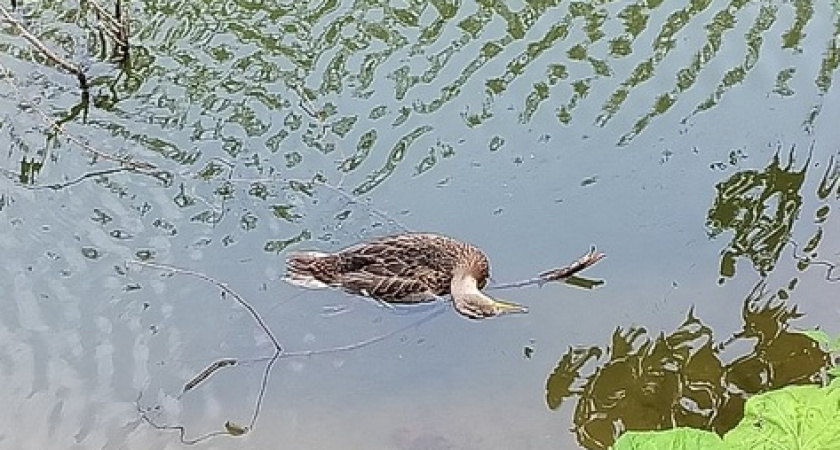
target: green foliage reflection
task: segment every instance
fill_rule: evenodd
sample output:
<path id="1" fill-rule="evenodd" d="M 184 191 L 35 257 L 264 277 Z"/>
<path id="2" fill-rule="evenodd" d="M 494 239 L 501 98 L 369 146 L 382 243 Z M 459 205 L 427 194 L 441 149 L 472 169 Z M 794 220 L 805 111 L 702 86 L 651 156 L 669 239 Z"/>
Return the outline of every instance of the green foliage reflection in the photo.
<path id="1" fill-rule="evenodd" d="M 620 437 L 614 446 L 614 450 L 646 449 L 725 450 L 771 450 L 788 449 L 835 450 L 840 439 L 840 424 L 836 421 L 840 411 L 840 385 L 833 383 L 825 388 L 813 385 L 803 386 L 792 386 L 754 396 L 747 401 L 743 420 L 734 428 L 721 437 L 712 432 L 685 427 L 662 431 L 627 432 Z"/>
<path id="2" fill-rule="evenodd" d="M 228 178 L 284 183 L 290 179 L 309 179 L 316 173 L 358 195 L 371 193 L 407 163 L 415 177 L 427 174 L 457 150 L 460 136 L 499 120 L 499 113 L 511 108 L 521 125 L 548 118 L 560 127 L 580 123 L 617 128 L 617 144 L 627 145 L 679 106 L 690 115 L 711 111 L 732 91 L 744 86 L 762 62 L 772 74 L 766 87 L 759 78 L 753 87 L 786 102 L 795 95 L 812 95 L 809 116 L 791 119 L 811 130 L 837 75 L 840 22 L 820 24 L 832 7 L 826 2 L 755 3 L 744 0 L 689 0 L 676 4 L 659 1 L 527 1 L 516 5 L 496 0 L 467 3 L 449 0 L 390 2 L 373 1 L 275 2 L 229 2 L 165 0 L 145 2 L 132 11 L 131 64 L 100 67 L 92 85 L 92 104 L 101 109 L 85 131 L 93 135 L 70 141 L 101 161 L 133 161 L 183 179 L 175 183 L 202 200 L 186 206 L 197 221 L 216 224 L 222 219 L 218 212 L 204 207 L 246 198 L 264 206 L 251 209 L 270 215 L 272 201 L 265 191 L 221 184 Z M 87 51 L 67 44 L 96 33 L 92 24 L 71 20 L 79 14 L 59 2 L 39 5 L 36 14 L 42 37 L 69 55 Z M 734 274 L 734 259 L 745 255 L 744 240 L 734 243 L 722 266 L 723 277 Z M 72 124 L 82 117 L 44 107 L 42 117 L 61 117 L 57 125 Z M 762 273 L 771 269 L 776 246 L 752 260 Z M 9 57 L 30 61 L 28 48 L 13 42 L 6 44 Z M 737 225 L 722 223 L 710 225 L 712 235 Z M 15 88 L 28 82 L 21 75 L 6 79 Z M 90 54 L 105 54 L 98 41 L 90 41 Z M 80 145 L 81 141 L 106 142 L 111 148 Z M 807 72 L 811 61 L 819 61 L 819 69 Z M 48 162 L 60 160 L 60 151 Z"/>
<path id="3" fill-rule="evenodd" d="M 712 330 L 690 310 L 684 322 L 674 331 L 650 338 L 642 328 L 615 329 L 610 347 L 572 348 L 563 355 L 547 381 L 546 402 L 550 409 L 557 409 L 564 400 L 575 394 L 579 397 L 574 412 L 575 433 L 581 445 L 591 449 L 608 448 L 623 430 L 647 430 L 668 429 L 681 426 L 711 430 L 721 434 L 733 428 L 742 417 L 744 404 L 748 396 L 783 386 L 818 382 L 822 369 L 830 364 L 828 355 L 815 341 L 799 333 L 788 331 L 789 322 L 801 315 L 776 294 L 767 294 L 763 284 L 758 284 L 743 302 L 743 329 L 721 342 L 716 341 Z M 590 374 L 581 376 L 581 371 L 587 364 L 601 359 L 602 354 L 609 355 Z M 722 356 L 749 345 L 750 350 L 731 359 Z"/>
<path id="4" fill-rule="evenodd" d="M 783 166 L 777 152 L 764 170 L 747 170 L 738 172 L 716 185 L 717 193 L 713 204 L 709 211 L 706 225 L 712 238 L 716 237 L 727 231 L 734 233 L 732 239 L 723 252 L 720 264 L 721 283 L 735 274 L 735 266 L 738 258 L 748 258 L 760 275 L 765 276 L 773 270 L 783 248 L 787 244 L 794 224 L 802 206 L 802 197 L 800 193 L 806 175 L 807 163 L 799 170 L 793 169 L 793 153 L 788 164 Z"/>

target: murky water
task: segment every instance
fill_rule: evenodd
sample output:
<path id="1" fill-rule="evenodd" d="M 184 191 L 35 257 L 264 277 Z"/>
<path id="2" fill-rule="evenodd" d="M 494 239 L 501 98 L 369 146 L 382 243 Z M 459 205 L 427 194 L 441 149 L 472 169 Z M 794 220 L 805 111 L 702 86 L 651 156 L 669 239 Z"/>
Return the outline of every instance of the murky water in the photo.
<path id="1" fill-rule="evenodd" d="M 666 428 L 681 424 L 724 431 L 737 422 L 744 397 L 769 388 L 816 380 L 828 357 L 791 329 L 816 326 L 838 333 L 840 238 L 834 209 L 840 197 L 840 101 L 836 89 L 840 24 L 833 2 L 735 2 L 131 2 L 129 59 L 101 29 L 108 21 L 91 7 L 47 1 L 3 8 L 57 54 L 85 69 L 91 86 L 86 104 L 74 77 L 40 54 L 8 23 L 0 34 L 0 172 L 0 289 L 0 397 L 4 402 L 0 446 L 11 448 L 182 448 L 181 440 L 201 439 L 201 448 L 604 448 L 624 429 Z M 501 292 L 500 297 L 530 306 L 530 314 L 469 322 L 444 304 L 392 309 L 338 292 L 302 290 L 282 282 L 284 255 L 290 249 L 335 250 L 365 238 L 407 229 L 442 232 L 481 246 L 491 258 L 495 282 L 513 281 L 570 262 L 595 244 L 609 256 L 584 274 L 605 284 L 589 289 L 559 284 Z M 285 351 L 270 367 L 272 340 L 237 299 L 250 304 Z M 237 361 L 202 380 L 194 377 L 228 358 Z"/>

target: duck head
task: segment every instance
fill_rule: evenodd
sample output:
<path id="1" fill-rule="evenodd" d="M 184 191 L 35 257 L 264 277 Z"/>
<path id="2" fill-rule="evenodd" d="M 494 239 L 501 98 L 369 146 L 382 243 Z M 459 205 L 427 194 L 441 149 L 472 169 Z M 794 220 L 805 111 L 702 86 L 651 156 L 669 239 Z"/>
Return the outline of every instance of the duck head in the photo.
<path id="1" fill-rule="evenodd" d="M 456 269 L 453 275 L 450 290 L 455 308 L 460 314 L 472 319 L 479 319 L 506 314 L 517 313 L 527 313 L 527 308 L 519 304 L 493 299 L 482 292 L 479 288 L 479 282 L 473 274 L 469 270 L 463 269 Z"/>

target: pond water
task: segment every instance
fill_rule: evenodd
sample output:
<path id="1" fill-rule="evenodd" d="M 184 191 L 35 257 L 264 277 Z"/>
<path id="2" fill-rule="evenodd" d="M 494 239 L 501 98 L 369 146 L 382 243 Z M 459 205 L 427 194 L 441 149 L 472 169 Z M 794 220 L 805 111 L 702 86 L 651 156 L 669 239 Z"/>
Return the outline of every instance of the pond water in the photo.
<path id="1" fill-rule="evenodd" d="M 793 329 L 819 328 L 840 333 L 838 297 L 840 153 L 838 78 L 840 21 L 831 1 L 437 2 L 269 2 L 133 1 L 123 10 L 130 23 L 128 57 L 104 30 L 112 25 L 91 3 L 35 2 L 3 7 L 0 72 L 0 248 L 2 252 L 0 338 L 1 447 L 7 448 L 180 448 L 195 441 L 200 448 L 482 449 L 605 448 L 625 429 L 656 429 L 687 425 L 725 432 L 737 422 L 746 396 L 790 383 L 818 382 L 829 357 Z M 519 280 L 570 262 L 595 245 L 608 255 L 574 284 L 551 284 L 493 293 L 529 307 L 530 313 L 471 322 L 444 303 L 392 308 L 334 291 L 305 290 L 282 282 L 286 253 L 296 249 L 336 250 L 364 239 L 407 230 L 440 232 L 476 244 L 490 256 L 494 283 Z M 57 55 L 82 68 L 91 84 L 86 98 L 74 77 L 22 37 L 16 20 Z M 274 361 L 272 335 L 284 351 Z"/>

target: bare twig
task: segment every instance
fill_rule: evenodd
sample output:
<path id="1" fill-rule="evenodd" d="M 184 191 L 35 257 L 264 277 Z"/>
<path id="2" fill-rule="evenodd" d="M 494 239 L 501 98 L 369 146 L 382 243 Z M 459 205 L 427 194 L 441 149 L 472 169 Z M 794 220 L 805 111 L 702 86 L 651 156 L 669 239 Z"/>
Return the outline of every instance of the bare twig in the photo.
<path id="1" fill-rule="evenodd" d="M 60 183 L 56 183 L 44 185 L 24 185 L 27 189 L 34 190 L 39 190 L 48 189 L 56 191 L 63 189 L 82 182 L 87 179 L 132 170 L 125 167 L 116 167 L 118 168 L 113 168 L 89 172 L 83 174 L 72 180 Z M 10 172 L 5 169 L 0 169 L 4 172 Z"/>
<path id="2" fill-rule="evenodd" d="M 330 353 L 349 351 L 365 347 L 397 334 L 419 326 L 442 313 L 446 308 L 440 307 L 405 326 L 371 338 L 351 344 L 323 349 L 293 352 L 286 352 L 260 316 L 250 304 L 226 284 L 200 272 L 168 265 L 139 261 L 129 261 L 128 263 L 179 274 L 188 275 L 211 283 L 233 298 L 248 311 L 273 344 L 275 350 L 272 356 L 247 360 L 228 358 L 219 359 L 208 366 L 187 382 L 182 390 L 181 395 L 190 391 L 208 379 L 216 372 L 225 367 L 267 361 L 262 377 L 259 391 L 252 416 L 248 425 L 244 427 L 230 421 L 225 423 L 222 430 L 215 431 L 193 438 L 188 437 L 186 427 L 182 425 L 172 425 L 157 423 L 149 413 L 159 410 L 159 406 L 144 408 L 140 403 L 142 392 L 138 395 L 136 406 L 141 419 L 156 429 L 163 431 L 177 431 L 181 444 L 192 445 L 221 435 L 239 436 L 253 429 L 260 412 L 265 393 L 270 372 L 277 360 L 282 357 L 304 357 Z"/>
<path id="3" fill-rule="evenodd" d="M 423 324 L 440 315 L 448 309 L 444 306 L 434 307 L 432 312 L 402 327 L 393 330 L 355 343 L 327 348 L 296 351 L 284 351 L 280 359 L 302 357 L 309 357 L 319 355 L 345 352 L 363 348 L 386 339 L 393 336 L 418 327 Z M 240 364 L 266 361 L 267 358 L 257 358 L 249 361 L 239 361 Z"/>
<path id="4" fill-rule="evenodd" d="M 196 438 L 187 438 L 186 433 L 186 428 L 181 425 L 166 425 L 158 423 L 150 416 L 150 413 L 155 412 L 159 410 L 159 406 L 145 408 L 141 406 L 142 390 L 135 401 L 135 405 L 140 418 L 154 428 L 161 431 L 178 431 L 180 442 L 185 445 L 193 445 L 217 436 L 229 435 L 231 434 L 228 430 L 223 431 L 219 430 L 204 434 Z"/>
<path id="5" fill-rule="evenodd" d="M 100 20 L 105 21 L 111 24 L 119 24 L 120 20 L 105 9 L 94 0 L 86 0 L 83 2 L 92 7 L 94 11 Z M 119 9 L 114 12 L 119 14 Z M 119 7 L 119 2 L 117 2 L 117 3 Z"/>
<path id="6" fill-rule="evenodd" d="M 540 273 L 538 277 L 542 278 L 545 282 L 555 281 L 569 277 L 595 264 L 606 256 L 604 253 L 597 251 L 593 245 L 588 253 L 584 255 L 570 265 L 563 267 L 554 269 Z"/>
<path id="7" fill-rule="evenodd" d="M 237 365 L 237 360 L 232 358 L 225 358 L 216 361 L 210 365 L 183 386 L 181 395 L 191 390 L 208 378 L 215 372 L 220 369 L 229 366 Z"/>
<path id="8" fill-rule="evenodd" d="M 373 214 L 386 222 L 394 225 L 404 232 L 408 232 L 412 230 L 386 212 L 379 209 L 374 206 L 369 202 L 364 202 L 357 196 L 339 187 L 330 184 L 324 181 L 317 179 L 310 180 L 288 179 L 285 181 L 299 183 L 303 185 L 309 185 L 323 187 L 346 198 L 353 204 L 361 204 Z"/>
<path id="9" fill-rule="evenodd" d="M 128 261 L 127 263 L 194 277 L 210 283 L 219 288 L 224 294 L 229 295 L 250 314 L 258 326 L 270 340 L 274 348 L 273 354 L 269 357 L 261 380 L 261 384 L 252 415 L 247 428 L 252 429 L 258 418 L 266 390 L 271 368 L 283 352 L 283 348 L 273 333 L 253 306 L 225 283 L 199 272 L 174 266 L 141 261 Z M 237 364 L 237 359 L 222 359 L 213 363 L 188 382 L 183 389 L 182 394 L 190 390 L 208 378 L 219 369 L 226 366 Z M 232 434 L 228 426 L 224 432 L 219 431 L 211 433 L 195 439 L 186 439 L 184 426 L 157 425 L 140 409 L 142 417 L 155 428 L 162 429 L 178 430 L 182 443 L 189 444 L 196 443 L 214 436 Z"/>
<path id="10" fill-rule="evenodd" d="M 523 287 L 533 285 L 541 286 L 547 282 L 556 281 L 567 279 L 579 272 L 593 265 L 605 257 L 605 254 L 596 250 L 593 246 L 589 252 L 567 266 L 562 267 L 543 272 L 536 277 L 514 282 L 493 285 L 488 289 L 506 289 Z"/>
<path id="11" fill-rule="evenodd" d="M 20 92 L 16 85 L 10 81 L 12 77 L 11 72 L 0 64 L 0 72 L 6 75 L 7 81 L 12 88 L 21 100 L 22 103 L 26 103 L 26 107 L 36 112 L 53 132 L 60 134 L 81 147 L 95 158 L 116 162 L 130 169 L 139 171 L 146 170 L 155 170 L 157 167 L 153 164 L 143 161 L 133 159 L 131 155 L 123 156 L 119 156 L 107 153 L 94 147 L 85 141 L 69 133 L 65 132 L 63 126 L 57 122 L 50 116 L 32 103 L 24 101 Z"/>
<path id="12" fill-rule="evenodd" d="M 4 6 L 0 5 L 0 14 L 2 14 L 2 19 L 13 26 L 20 34 L 25 39 L 39 51 L 43 55 L 57 65 L 77 77 L 80 87 L 85 95 L 89 88 L 87 78 L 79 65 L 68 61 L 51 50 L 39 39 L 28 31 L 18 20 L 14 18 Z"/>
<path id="13" fill-rule="evenodd" d="M 225 283 L 217 280 L 203 273 L 187 269 L 174 266 L 143 261 L 131 260 L 126 263 L 133 264 L 190 276 L 206 281 L 216 286 L 225 293 L 229 295 L 250 314 L 257 324 L 271 341 L 276 352 L 281 353 L 283 349 L 277 338 L 273 334 L 260 315 L 250 303 L 237 293 Z"/>
<path id="14" fill-rule="evenodd" d="M 119 46 L 123 56 L 127 56 L 129 45 L 128 39 L 129 35 L 129 22 L 127 12 L 123 10 L 123 6 L 120 0 L 116 0 L 114 15 L 111 14 L 94 0 L 87 0 L 87 2 L 92 8 L 101 22 L 100 29 Z"/>

